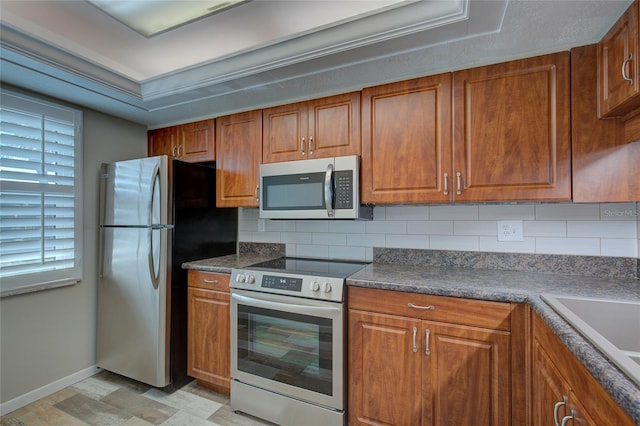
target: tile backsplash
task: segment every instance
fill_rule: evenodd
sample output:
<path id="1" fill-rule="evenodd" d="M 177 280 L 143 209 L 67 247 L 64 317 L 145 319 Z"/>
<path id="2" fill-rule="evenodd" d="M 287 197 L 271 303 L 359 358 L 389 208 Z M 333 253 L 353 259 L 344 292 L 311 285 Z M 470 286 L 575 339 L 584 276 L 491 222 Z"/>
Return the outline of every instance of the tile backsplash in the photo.
<path id="1" fill-rule="evenodd" d="M 259 220 L 257 209 L 239 209 L 240 230 L 239 242 L 278 243 L 286 244 L 286 255 L 372 260 L 374 247 L 518 253 L 557 254 L 640 258 L 640 203 L 626 203 L 578 204 L 565 203 L 535 204 L 430 205 L 406 206 L 375 206 L 373 221 L 283 220 Z M 522 221 L 524 241 L 498 241 L 498 224 L 499 220 Z"/>

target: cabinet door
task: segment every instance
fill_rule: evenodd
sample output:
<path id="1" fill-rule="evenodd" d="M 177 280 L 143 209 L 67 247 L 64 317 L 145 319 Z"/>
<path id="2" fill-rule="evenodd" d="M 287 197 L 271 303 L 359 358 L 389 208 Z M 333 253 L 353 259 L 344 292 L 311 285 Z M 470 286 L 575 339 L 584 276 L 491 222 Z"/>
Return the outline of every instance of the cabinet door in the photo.
<path id="1" fill-rule="evenodd" d="M 171 127 L 163 128 L 148 131 L 148 156 L 168 155 L 170 157 L 176 156 L 177 133 L 177 129 L 176 125 Z"/>
<path id="2" fill-rule="evenodd" d="M 569 413 L 567 415 L 571 419 L 570 423 L 567 419 L 567 425 L 574 426 L 597 426 L 602 424 L 597 422 L 590 416 L 589 412 L 573 392 L 570 392 L 568 409 Z M 561 422 L 564 419 L 560 418 Z"/>
<path id="3" fill-rule="evenodd" d="M 308 147 L 308 104 L 305 102 L 298 103 L 263 109 L 263 155 L 262 162 L 266 163 L 286 161 L 306 159 Z"/>
<path id="4" fill-rule="evenodd" d="M 349 425 L 381 425 L 412 426 L 419 425 L 421 420 L 420 398 L 421 384 L 421 358 L 418 347 L 418 340 L 419 321 L 401 317 L 349 310 Z"/>
<path id="5" fill-rule="evenodd" d="M 488 330 L 465 326 L 445 325 L 441 323 L 423 322 L 421 340 L 424 344 L 420 347 L 423 358 L 423 425 L 436 426 L 444 425 L 499 426 L 511 424 L 510 334 L 508 332 Z"/>
<path id="6" fill-rule="evenodd" d="M 307 158 L 321 158 L 350 155 L 359 155 L 361 145 L 360 122 L 360 92 L 355 92 L 319 99 L 309 102 L 308 125 L 308 135 Z"/>
<path id="7" fill-rule="evenodd" d="M 558 417 L 560 419 L 571 414 L 571 409 L 574 409 L 575 421 L 568 420 L 567 425 L 631 426 L 636 424 L 593 377 L 538 315 L 533 315 L 532 321 L 534 342 L 533 351 L 534 358 L 532 380 L 533 384 L 534 426 L 545 426 L 553 423 L 553 407 L 555 403 L 563 400 L 563 395 L 567 397 L 568 405 L 560 407 Z"/>
<path id="8" fill-rule="evenodd" d="M 454 106 L 454 155 L 455 159 L 454 180 L 455 199 L 461 201 L 492 201 L 571 200 L 569 52 L 548 55 L 456 72 L 453 76 Z"/>
<path id="9" fill-rule="evenodd" d="M 640 105 L 640 100 L 637 96 L 639 88 L 638 58 L 638 1 L 634 1 L 627 10 L 603 38 L 598 45 L 599 98 L 599 116 L 604 117 L 610 117 L 618 115 L 623 115 Z M 624 80 L 623 71 L 630 80 Z"/>
<path id="10" fill-rule="evenodd" d="M 444 74 L 369 88 L 362 90 L 362 168 L 361 199 L 363 203 L 413 203 L 449 201 L 450 197 L 444 176 L 449 170 L 451 163 L 451 74 Z"/>
<path id="11" fill-rule="evenodd" d="M 567 406 L 569 394 L 569 387 L 560 374 L 555 366 L 537 340 L 534 340 L 533 349 L 533 392 L 532 396 L 533 408 L 533 426 L 542 426 L 555 425 L 557 421 L 569 413 Z"/>
<path id="12" fill-rule="evenodd" d="M 230 386 L 230 293 L 189 287 L 188 292 L 188 374 L 193 377 L 215 386 L 219 390 L 228 392 Z"/>
<path id="13" fill-rule="evenodd" d="M 184 161 L 191 162 L 215 161 L 215 149 L 214 120 L 210 119 L 192 123 L 185 124 L 178 126 L 178 135 L 179 139 L 178 152 L 178 158 Z"/>
<path id="14" fill-rule="evenodd" d="M 259 192 L 259 168 L 262 156 L 262 110 L 258 110 L 216 118 L 216 125 L 216 188 L 216 206 L 221 207 L 256 207 L 260 204 L 258 200 Z"/>

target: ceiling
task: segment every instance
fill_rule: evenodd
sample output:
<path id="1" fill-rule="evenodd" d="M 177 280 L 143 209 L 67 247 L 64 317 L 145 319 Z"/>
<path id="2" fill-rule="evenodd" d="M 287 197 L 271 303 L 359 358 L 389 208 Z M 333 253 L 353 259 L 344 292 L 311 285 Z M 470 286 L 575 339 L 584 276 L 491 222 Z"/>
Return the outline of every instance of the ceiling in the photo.
<path id="1" fill-rule="evenodd" d="M 354 90 L 382 83 L 568 49 L 575 46 L 597 42 L 630 4 L 628 0 L 254 0 L 151 37 L 141 35 L 85 0 L 28 1 L 2 0 L 0 4 L 1 40 L 0 77 L 3 83 L 25 88 L 140 123 L 152 128 Z"/>

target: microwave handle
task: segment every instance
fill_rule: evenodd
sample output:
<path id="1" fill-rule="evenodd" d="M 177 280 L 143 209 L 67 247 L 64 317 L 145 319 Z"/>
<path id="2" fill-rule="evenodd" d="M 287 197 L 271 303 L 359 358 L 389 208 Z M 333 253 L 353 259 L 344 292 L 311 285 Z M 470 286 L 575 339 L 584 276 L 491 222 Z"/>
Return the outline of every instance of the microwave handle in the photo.
<path id="1" fill-rule="evenodd" d="M 329 218 L 333 217 L 334 213 L 333 204 L 333 198 L 334 198 L 332 182 L 333 174 L 333 164 L 328 164 L 325 176 L 324 188 L 324 192 L 325 202 L 327 214 Z"/>

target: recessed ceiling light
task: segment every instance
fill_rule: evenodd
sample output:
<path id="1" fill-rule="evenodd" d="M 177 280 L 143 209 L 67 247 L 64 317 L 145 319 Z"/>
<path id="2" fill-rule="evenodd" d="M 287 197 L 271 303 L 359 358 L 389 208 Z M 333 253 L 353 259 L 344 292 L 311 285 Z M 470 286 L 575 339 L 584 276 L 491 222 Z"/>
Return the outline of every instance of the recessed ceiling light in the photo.
<path id="1" fill-rule="evenodd" d="M 123 0 L 87 0 L 97 7 L 147 38 L 191 22 L 223 11 L 251 0 L 137 0 L 130 1 Z"/>

